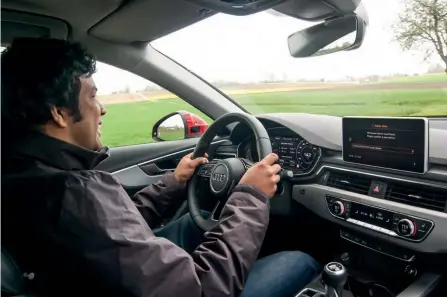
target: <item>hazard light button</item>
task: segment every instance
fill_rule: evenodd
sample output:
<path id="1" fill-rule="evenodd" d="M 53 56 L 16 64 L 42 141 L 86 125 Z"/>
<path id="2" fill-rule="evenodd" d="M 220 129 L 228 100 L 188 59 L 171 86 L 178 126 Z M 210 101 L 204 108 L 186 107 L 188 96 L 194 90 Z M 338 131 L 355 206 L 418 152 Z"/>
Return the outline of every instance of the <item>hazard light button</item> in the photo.
<path id="1" fill-rule="evenodd" d="M 370 188 L 368 194 L 368 195 L 379 198 L 383 198 L 385 195 L 387 184 L 385 183 L 373 180 L 370 186 Z"/>

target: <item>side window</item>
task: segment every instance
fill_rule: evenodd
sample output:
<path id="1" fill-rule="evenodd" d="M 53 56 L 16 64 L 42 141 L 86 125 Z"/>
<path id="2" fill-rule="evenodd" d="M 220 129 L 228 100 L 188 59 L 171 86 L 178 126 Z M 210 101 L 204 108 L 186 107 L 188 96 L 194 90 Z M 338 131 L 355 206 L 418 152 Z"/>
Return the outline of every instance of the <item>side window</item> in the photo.
<path id="1" fill-rule="evenodd" d="M 92 76 L 98 89 L 97 98 L 105 107 L 107 112 L 103 119 L 102 129 L 102 141 L 104 145 L 111 147 L 139 144 L 157 141 L 168 141 L 200 136 L 212 121 L 210 118 L 180 98 L 159 86 L 127 71 L 103 63 L 97 62 L 97 72 Z M 155 123 L 157 125 L 156 134 L 152 134 Z M 172 116 L 165 118 L 168 114 L 175 113 Z"/>

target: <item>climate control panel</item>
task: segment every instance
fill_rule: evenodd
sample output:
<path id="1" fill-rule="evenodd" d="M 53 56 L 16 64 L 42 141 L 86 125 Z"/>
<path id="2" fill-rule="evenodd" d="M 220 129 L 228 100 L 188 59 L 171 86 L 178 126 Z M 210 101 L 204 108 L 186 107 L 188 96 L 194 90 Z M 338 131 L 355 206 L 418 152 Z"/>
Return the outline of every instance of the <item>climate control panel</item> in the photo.
<path id="1" fill-rule="evenodd" d="M 401 238 L 406 240 L 419 242 L 425 239 L 434 227 L 434 223 L 429 220 L 404 214 L 398 213 L 388 210 L 354 202 L 327 195 L 326 198 L 328 209 L 332 215 L 347 222 L 385 234 L 391 236 Z"/>

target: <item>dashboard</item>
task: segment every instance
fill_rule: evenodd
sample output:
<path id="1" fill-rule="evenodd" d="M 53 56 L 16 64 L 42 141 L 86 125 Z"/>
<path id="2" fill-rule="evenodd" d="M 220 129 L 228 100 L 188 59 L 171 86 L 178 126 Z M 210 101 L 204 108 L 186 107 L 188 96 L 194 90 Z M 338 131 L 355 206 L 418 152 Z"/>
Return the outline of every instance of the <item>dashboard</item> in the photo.
<path id="1" fill-rule="evenodd" d="M 272 199 L 271 210 L 287 208 L 279 204 L 294 201 L 320 217 L 339 226 L 340 238 L 404 261 L 414 261 L 416 252 L 431 253 L 447 253 L 447 172 L 447 151 L 445 147 L 447 136 L 447 118 L 429 119 L 418 132 L 421 136 L 416 138 L 414 133 L 389 135 L 400 132 L 386 130 L 384 136 L 380 132 L 367 130 L 367 134 L 375 138 L 387 138 L 371 144 L 368 139 L 360 139 L 361 147 L 356 143 L 352 148 L 363 148 L 360 153 L 353 150 L 343 153 L 343 142 L 350 142 L 359 131 L 353 130 L 350 137 L 343 139 L 343 127 L 342 118 L 330 116 L 302 114 L 266 114 L 257 116 L 268 132 L 273 150 L 279 157 L 279 164 L 285 169 L 293 171 L 293 178 L 282 182 L 290 184 L 291 190 L 277 195 L 279 199 Z M 229 145 L 218 147 L 216 154 L 223 149 L 241 158 L 258 161 L 255 140 L 248 127 L 242 124 L 237 124 L 232 132 Z M 401 153 L 401 147 L 391 142 L 393 137 L 402 137 L 406 138 L 405 151 L 416 151 L 414 158 L 402 158 L 403 170 L 392 155 L 388 155 L 388 163 L 380 163 L 380 155 L 368 151 L 373 147 L 386 147 L 390 154 L 395 150 Z M 365 158 L 362 162 L 347 159 L 357 156 Z M 388 245 L 378 244 L 386 241 Z M 387 122 L 385 126 L 393 123 Z"/>

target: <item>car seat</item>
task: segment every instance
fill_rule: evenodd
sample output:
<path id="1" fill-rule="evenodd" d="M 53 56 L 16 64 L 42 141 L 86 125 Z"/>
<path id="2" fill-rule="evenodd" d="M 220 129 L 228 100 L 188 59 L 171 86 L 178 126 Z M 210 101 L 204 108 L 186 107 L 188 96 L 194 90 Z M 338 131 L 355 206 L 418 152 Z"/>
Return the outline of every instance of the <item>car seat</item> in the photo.
<path id="1" fill-rule="evenodd" d="M 32 295 L 25 294 L 25 287 L 26 281 L 32 278 L 34 276 L 30 273 L 29 275 L 23 273 L 11 255 L 2 246 L 1 251 L 1 297 L 36 297 Z"/>

